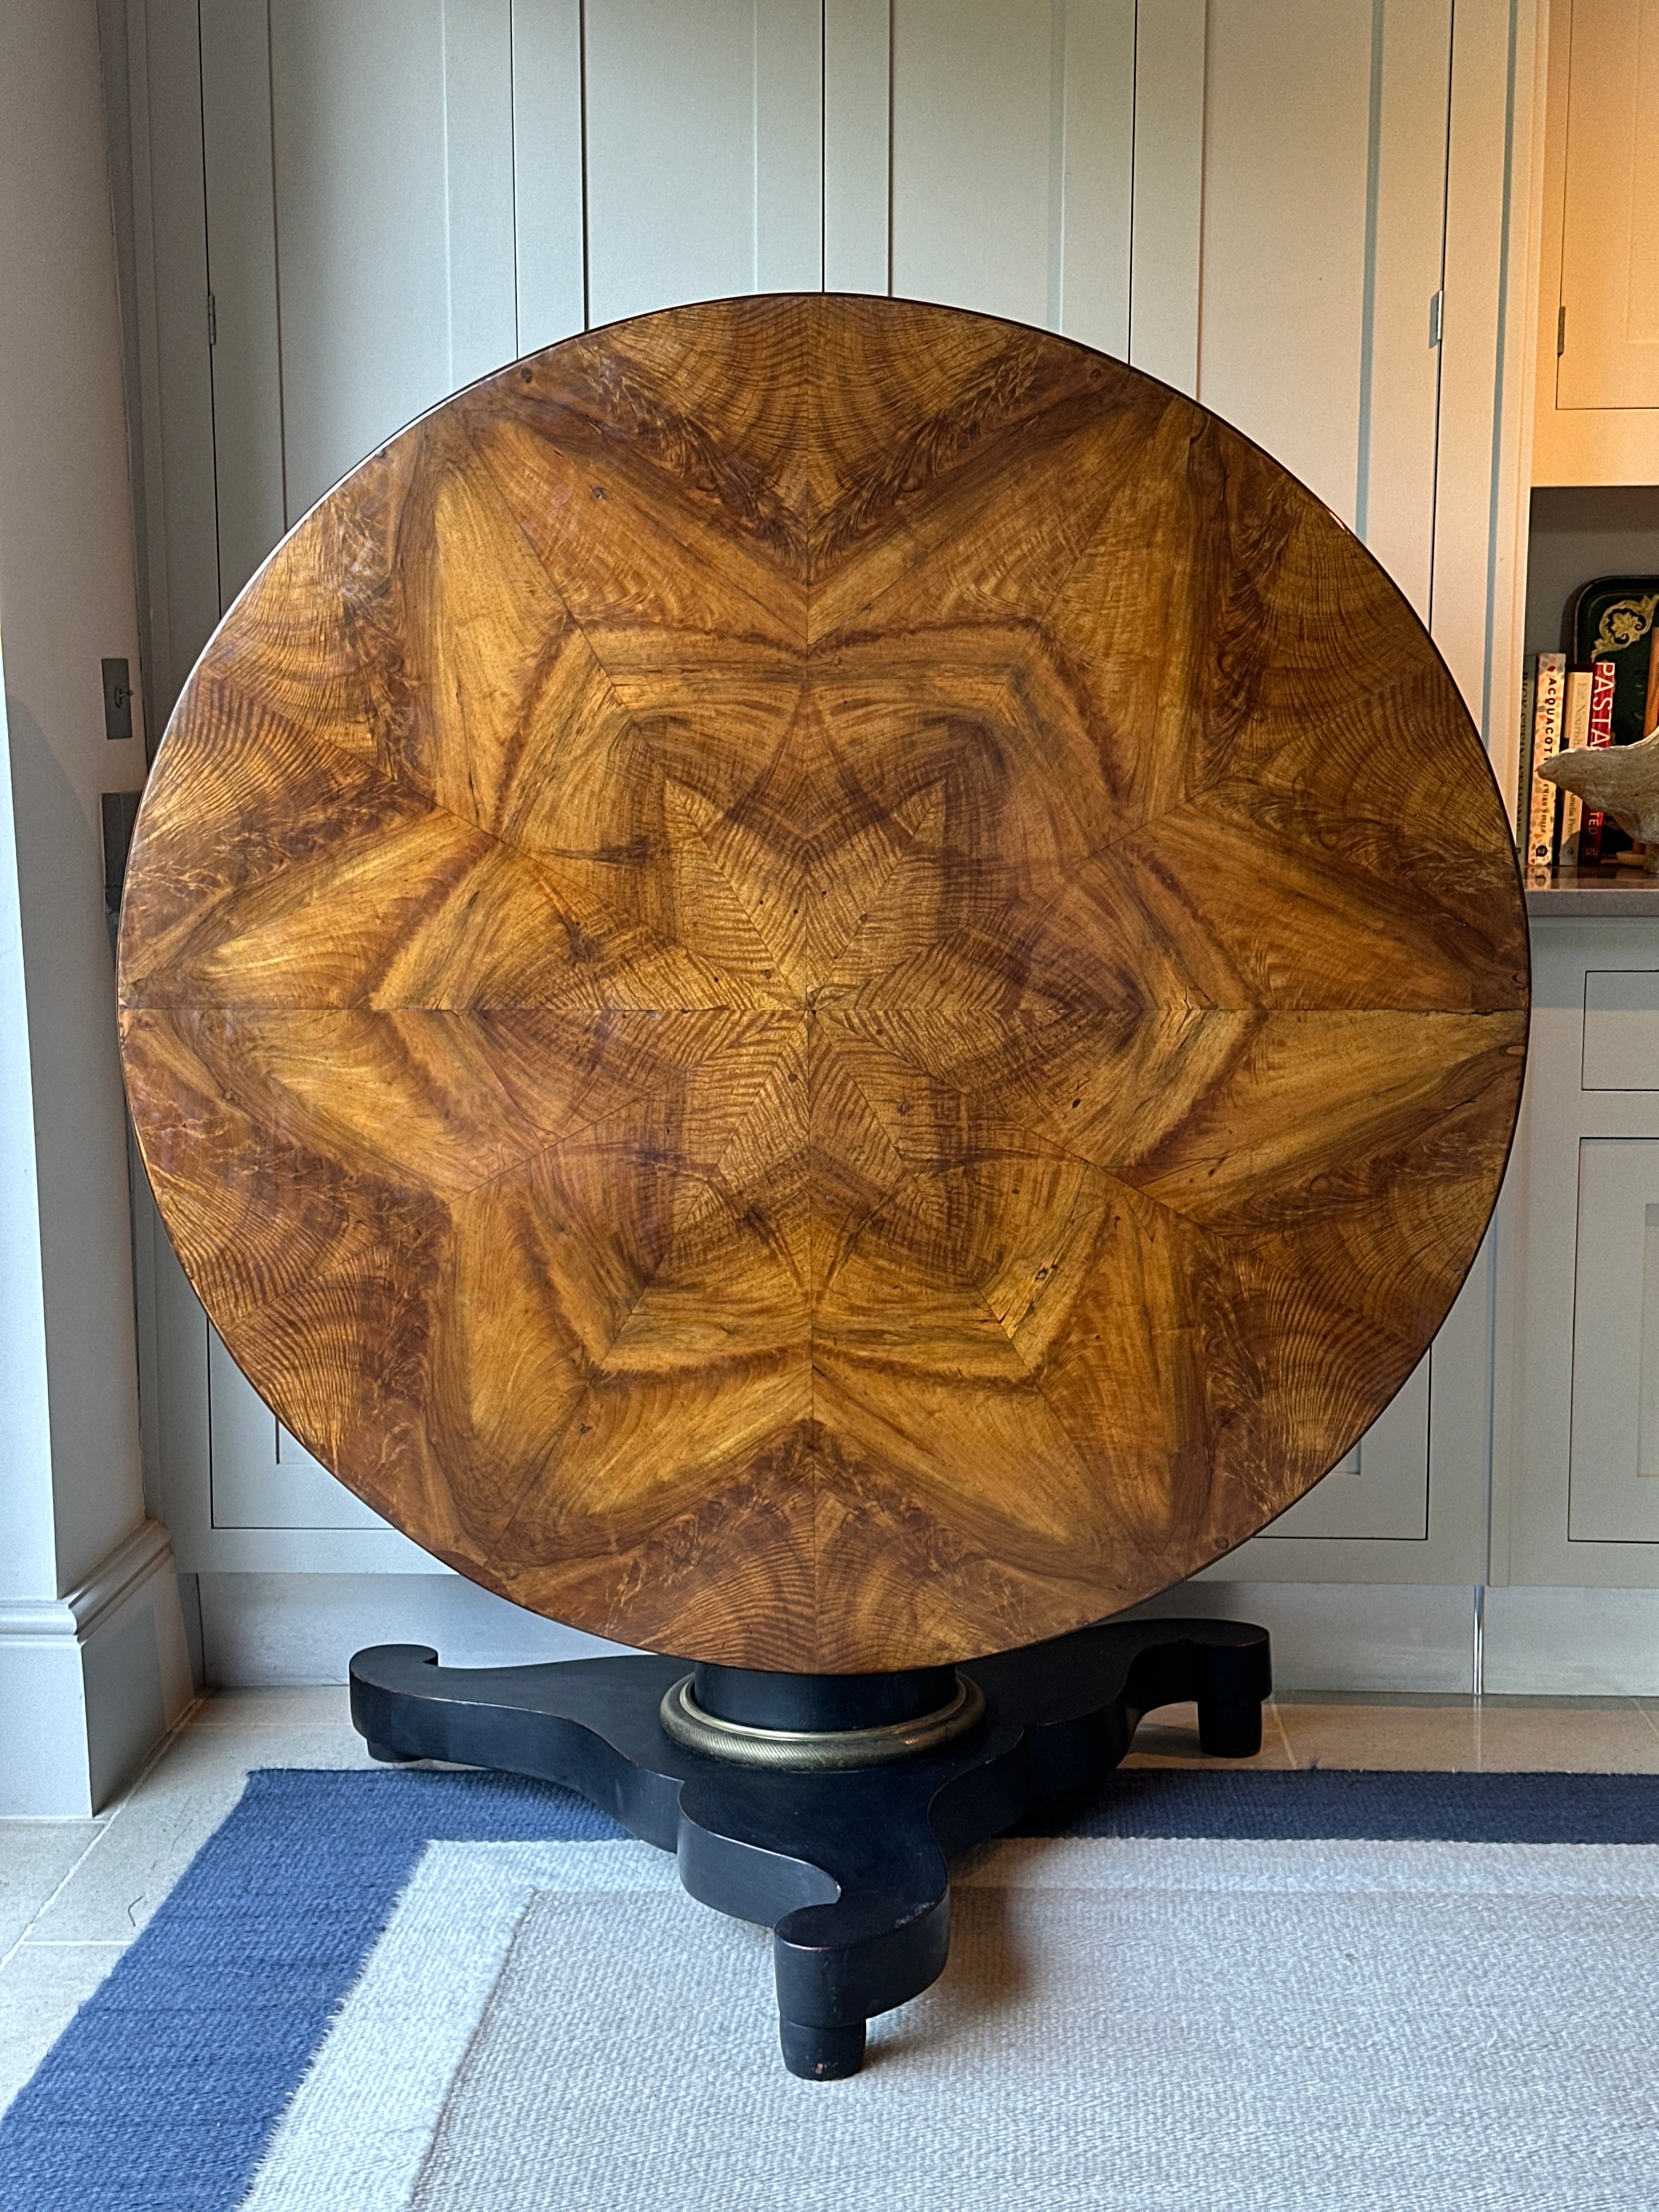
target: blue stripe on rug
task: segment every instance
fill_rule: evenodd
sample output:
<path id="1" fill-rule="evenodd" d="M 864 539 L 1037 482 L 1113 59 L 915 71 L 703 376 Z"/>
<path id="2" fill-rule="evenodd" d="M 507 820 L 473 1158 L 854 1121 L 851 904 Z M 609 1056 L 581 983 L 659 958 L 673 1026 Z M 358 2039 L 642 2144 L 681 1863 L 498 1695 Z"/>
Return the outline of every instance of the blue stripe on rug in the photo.
<path id="1" fill-rule="evenodd" d="M 264 2147 L 429 1840 L 544 1841 L 617 1838 L 625 1832 L 574 1793 L 511 1778 L 459 1773 L 261 1771 L 100 1989 L 88 2001 L 0 2124 L 0 2207 L 26 2212 L 228 2212 L 244 2195 Z"/>
<path id="2" fill-rule="evenodd" d="M 1403 1772 L 1328 1769 L 1254 1771 L 1136 1768 L 1120 1772 L 1085 1810 L 1045 1822 L 1039 1814 L 1019 1824 L 1024 1835 L 1122 1836 L 1282 1840 L 1411 1840 L 1520 1844 L 1659 1844 L 1659 1775 Z"/>
<path id="3" fill-rule="evenodd" d="M 0 2121 L 0 2207 L 14 2212 L 230 2212 L 245 2193 L 266 2142 L 429 1841 L 589 1841 L 621 1837 L 617 1825 L 572 1793 L 512 1778 L 465 1773 L 269 1771 L 251 1774 L 245 1795 Z M 1049 1827 L 1025 1821 L 1024 1834 L 1585 1844 L 1659 1843 L 1659 1776 L 1431 1774 L 1338 1771 L 1247 1772 L 1138 1768 L 1118 1774 L 1085 1810 Z"/>

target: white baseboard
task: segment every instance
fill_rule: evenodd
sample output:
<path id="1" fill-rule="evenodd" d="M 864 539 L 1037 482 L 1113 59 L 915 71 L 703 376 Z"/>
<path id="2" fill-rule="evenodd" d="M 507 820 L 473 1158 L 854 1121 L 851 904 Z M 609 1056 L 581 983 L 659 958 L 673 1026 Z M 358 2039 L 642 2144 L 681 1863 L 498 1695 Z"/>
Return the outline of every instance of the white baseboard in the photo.
<path id="1" fill-rule="evenodd" d="M 94 1814 L 125 1782 L 191 1700 L 192 1687 L 173 1553 L 164 1528 L 148 1520 L 115 1547 L 78 1588 L 57 1599 L 10 1599 L 0 1604 L 0 1705 L 9 1722 L 7 1755 L 0 1763 L 0 1817 L 70 1818 Z"/>
<path id="2" fill-rule="evenodd" d="M 342 1682 L 353 1651 L 376 1643 L 409 1642 L 432 1644 L 447 1665 L 509 1665 L 600 1655 L 624 1649 L 531 1615 L 453 1575 L 234 1574 L 200 1575 L 204 1656 L 209 1684 L 222 1686 Z M 1260 1620 L 1273 1635 L 1275 1678 L 1283 1688 L 1469 1692 L 1473 1680 L 1473 1595 L 1466 1586 L 1237 1583 L 1187 1585 L 1139 1610 L 1155 1615 L 1204 1614 Z"/>
<path id="3" fill-rule="evenodd" d="M 1473 1589 L 1466 1585 L 1207 1582 L 1186 1583 L 1133 1610 L 1124 1618 L 1214 1617 L 1255 1621 L 1271 1632 L 1274 1686 L 1286 1692 L 1329 1691 L 1469 1694 L 1474 1685 L 1474 1602 Z"/>
<path id="4" fill-rule="evenodd" d="M 222 1686 L 343 1682 L 351 1653 L 368 1644 L 404 1642 L 432 1644 L 447 1665 L 510 1665 L 601 1655 L 625 1649 L 532 1615 L 453 1575 L 214 1574 L 199 1577 L 204 1655 L 208 1682 Z M 1469 1694 L 1475 1684 L 1475 1594 L 1469 1585 L 1208 1582 L 1182 1585 L 1124 1618 L 1206 1615 L 1259 1621 L 1273 1635 L 1274 1683 L 1282 1691 Z M 1659 1696 L 1659 1589 L 1487 1589 L 1484 1600 L 1482 1688 L 1491 1694 Z"/>
<path id="5" fill-rule="evenodd" d="M 368 1645 L 394 1643 L 427 1644 L 438 1650 L 441 1664 L 503 1667 L 611 1654 L 628 1649 L 531 1614 L 454 1574 L 335 1574 L 203 1572 L 199 1577 L 204 1667 L 210 1687 L 343 1683 L 352 1653 Z"/>
<path id="6" fill-rule="evenodd" d="M 1550 1587 L 1489 1588 L 1486 1595 L 1484 1688 L 1492 1694 L 1659 1697 L 1659 1589 Z"/>

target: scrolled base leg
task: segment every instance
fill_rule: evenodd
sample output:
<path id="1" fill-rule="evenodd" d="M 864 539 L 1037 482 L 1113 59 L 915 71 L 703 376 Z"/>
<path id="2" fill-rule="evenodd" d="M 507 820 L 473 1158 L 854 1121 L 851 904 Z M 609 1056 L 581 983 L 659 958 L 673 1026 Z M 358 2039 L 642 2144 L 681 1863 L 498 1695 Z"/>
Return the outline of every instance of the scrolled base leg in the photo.
<path id="1" fill-rule="evenodd" d="M 390 1765 L 416 1764 L 419 1762 L 416 1755 L 404 1753 L 374 1741 L 366 1741 L 365 1748 L 369 1757 L 377 1762 Z"/>
<path id="2" fill-rule="evenodd" d="M 1253 1757 L 1261 1751 L 1262 1739 L 1262 1707 L 1260 1699 L 1234 1703 L 1212 1702 L 1201 1699 L 1198 1703 L 1200 1749 L 1206 1756 L 1237 1759 Z"/>
<path id="3" fill-rule="evenodd" d="M 861 2069 L 865 2058 L 866 2032 L 865 2021 L 830 2026 L 806 2025 L 780 2017 L 781 2048 L 787 2069 L 799 2079 L 822 2081 L 850 2078 Z"/>

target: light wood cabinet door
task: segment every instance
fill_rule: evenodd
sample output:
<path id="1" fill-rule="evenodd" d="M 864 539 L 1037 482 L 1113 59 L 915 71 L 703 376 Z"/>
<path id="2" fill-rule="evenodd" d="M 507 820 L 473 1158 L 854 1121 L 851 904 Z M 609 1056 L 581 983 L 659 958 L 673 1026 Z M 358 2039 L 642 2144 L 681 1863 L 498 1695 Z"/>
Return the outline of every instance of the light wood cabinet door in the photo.
<path id="1" fill-rule="evenodd" d="M 1541 485 L 1636 484 L 1659 481 L 1659 6 L 1655 0 L 1550 0 L 1547 113 L 1543 144 L 1532 483 Z"/>
<path id="2" fill-rule="evenodd" d="M 1659 409 L 1659 0 L 1580 0 L 1572 7 L 1567 105 L 1556 405 L 1564 409 Z"/>

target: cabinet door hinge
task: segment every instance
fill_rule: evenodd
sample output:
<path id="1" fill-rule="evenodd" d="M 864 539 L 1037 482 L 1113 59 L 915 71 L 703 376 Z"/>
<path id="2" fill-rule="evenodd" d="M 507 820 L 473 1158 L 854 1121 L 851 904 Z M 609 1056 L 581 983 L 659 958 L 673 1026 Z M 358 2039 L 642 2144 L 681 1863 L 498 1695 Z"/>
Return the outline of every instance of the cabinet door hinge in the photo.
<path id="1" fill-rule="evenodd" d="M 208 341 L 210 348 L 216 345 L 216 307 L 214 295 L 210 290 L 207 295 L 207 322 Z"/>
<path id="2" fill-rule="evenodd" d="M 1566 319 L 1566 310 L 1564 304 L 1558 310 L 1557 343 L 1556 347 L 1557 358 L 1559 358 L 1565 353 L 1565 340 Z"/>
<path id="3" fill-rule="evenodd" d="M 1437 290 L 1431 299 L 1429 305 L 1429 345 L 1431 349 L 1439 347 L 1442 339 L 1443 295 L 1443 290 Z"/>

